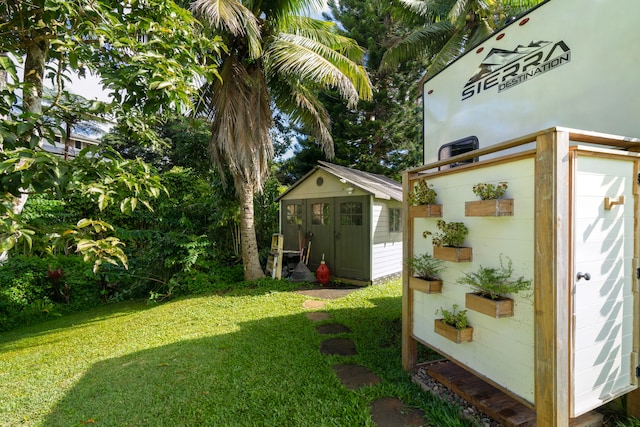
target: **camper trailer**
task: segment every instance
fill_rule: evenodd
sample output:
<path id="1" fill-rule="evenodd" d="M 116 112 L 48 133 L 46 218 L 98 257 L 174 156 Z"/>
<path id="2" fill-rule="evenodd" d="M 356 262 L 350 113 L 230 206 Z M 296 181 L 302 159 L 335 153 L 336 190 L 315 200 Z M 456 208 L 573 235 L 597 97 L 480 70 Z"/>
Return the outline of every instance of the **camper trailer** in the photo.
<path id="1" fill-rule="evenodd" d="M 415 282 L 406 268 L 403 272 L 403 367 L 415 370 L 417 342 L 429 346 L 454 363 L 534 411 L 537 426 L 564 426 L 624 395 L 631 415 L 640 416 L 638 381 L 640 374 L 639 244 L 640 88 L 637 77 L 640 66 L 640 50 L 635 46 L 640 34 L 635 18 L 640 12 L 640 1 L 548 0 L 492 35 L 424 83 L 424 166 L 406 171 L 403 177 L 404 223 L 404 259 L 425 253 L 444 260 L 441 289 L 433 292 Z M 461 279 L 485 268 L 496 268 L 510 260 L 514 277 L 532 281 L 529 290 L 507 295 L 514 307 L 506 315 L 490 316 L 471 301 L 472 289 Z M 453 340 L 443 334 L 438 322 L 443 311 L 455 306 L 465 311 L 473 333 L 467 341 Z M 439 234 L 442 223 L 463 223 L 468 231 L 461 248 L 449 248 L 433 237 Z M 409 207 L 409 193 L 423 180 L 438 193 L 434 208 Z M 507 182 L 507 192 L 499 199 L 480 202 L 472 187 L 478 184 L 496 184 Z"/>

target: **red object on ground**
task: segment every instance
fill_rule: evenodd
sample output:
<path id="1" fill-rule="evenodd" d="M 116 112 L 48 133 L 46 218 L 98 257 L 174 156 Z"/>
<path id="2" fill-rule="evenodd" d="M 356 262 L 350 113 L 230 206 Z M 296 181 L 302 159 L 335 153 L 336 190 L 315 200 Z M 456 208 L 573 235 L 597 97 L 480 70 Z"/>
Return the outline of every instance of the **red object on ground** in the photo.
<path id="1" fill-rule="evenodd" d="M 316 272 L 316 279 L 320 284 L 325 285 L 329 283 L 330 270 L 329 269 L 324 260 L 322 260 L 321 263 Z"/>

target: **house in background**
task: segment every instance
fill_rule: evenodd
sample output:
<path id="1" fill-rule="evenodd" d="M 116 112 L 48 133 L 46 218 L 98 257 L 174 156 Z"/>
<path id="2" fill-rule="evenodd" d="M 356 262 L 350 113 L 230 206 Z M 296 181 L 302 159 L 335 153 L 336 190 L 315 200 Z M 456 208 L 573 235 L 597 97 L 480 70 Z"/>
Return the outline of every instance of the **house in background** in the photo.
<path id="1" fill-rule="evenodd" d="M 402 270 L 402 187 L 400 183 L 384 176 L 361 171 L 320 161 L 318 166 L 298 181 L 278 198 L 280 205 L 280 231 L 284 236 L 284 250 L 297 251 L 311 243 L 308 267 L 312 272 L 317 269 L 323 257 L 331 272 L 332 278 L 359 284 L 372 284 L 400 274 Z"/>

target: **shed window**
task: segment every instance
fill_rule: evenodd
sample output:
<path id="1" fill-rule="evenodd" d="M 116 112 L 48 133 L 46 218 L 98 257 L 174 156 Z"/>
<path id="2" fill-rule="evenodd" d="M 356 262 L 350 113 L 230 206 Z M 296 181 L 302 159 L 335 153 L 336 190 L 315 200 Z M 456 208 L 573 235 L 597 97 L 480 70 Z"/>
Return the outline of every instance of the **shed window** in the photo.
<path id="1" fill-rule="evenodd" d="M 317 204 L 312 204 L 312 224 L 317 225 L 330 225 L 330 205 L 323 203 L 319 203 Z"/>
<path id="2" fill-rule="evenodd" d="M 361 202 L 346 202 L 341 204 L 340 211 L 340 224 L 350 226 L 363 226 L 363 210 Z"/>
<path id="3" fill-rule="evenodd" d="M 286 206 L 286 223 L 289 224 L 298 225 L 302 224 L 303 213 L 302 204 L 290 204 Z"/>
<path id="4" fill-rule="evenodd" d="M 402 212 L 400 208 L 389 208 L 389 232 L 402 232 Z"/>
<path id="5" fill-rule="evenodd" d="M 82 142 L 77 140 L 75 142 L 75 148 L 78 149 L 82 149 Z"/>

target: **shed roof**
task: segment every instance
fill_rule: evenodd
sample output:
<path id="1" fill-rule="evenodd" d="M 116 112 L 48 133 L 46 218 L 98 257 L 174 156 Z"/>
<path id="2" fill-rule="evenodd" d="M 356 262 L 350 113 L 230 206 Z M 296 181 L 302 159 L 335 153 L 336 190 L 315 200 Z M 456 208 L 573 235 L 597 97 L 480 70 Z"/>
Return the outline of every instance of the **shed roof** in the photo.
<path id="1" fill-rule="evenodd" d="M 380 199 L 402 201 L 402 184 L 385 176 L 371 173 L 333 164 L 328 162 L 318 161 L 319 165 L 315 167 L 312 171 L 300 179 L 295 183 L 286 191 L 277 198 L 279 199 L 291 191 L 299 184 L 319 169 L 337 177 L 338 179 L 343 180 L 353 186 Z"/>

